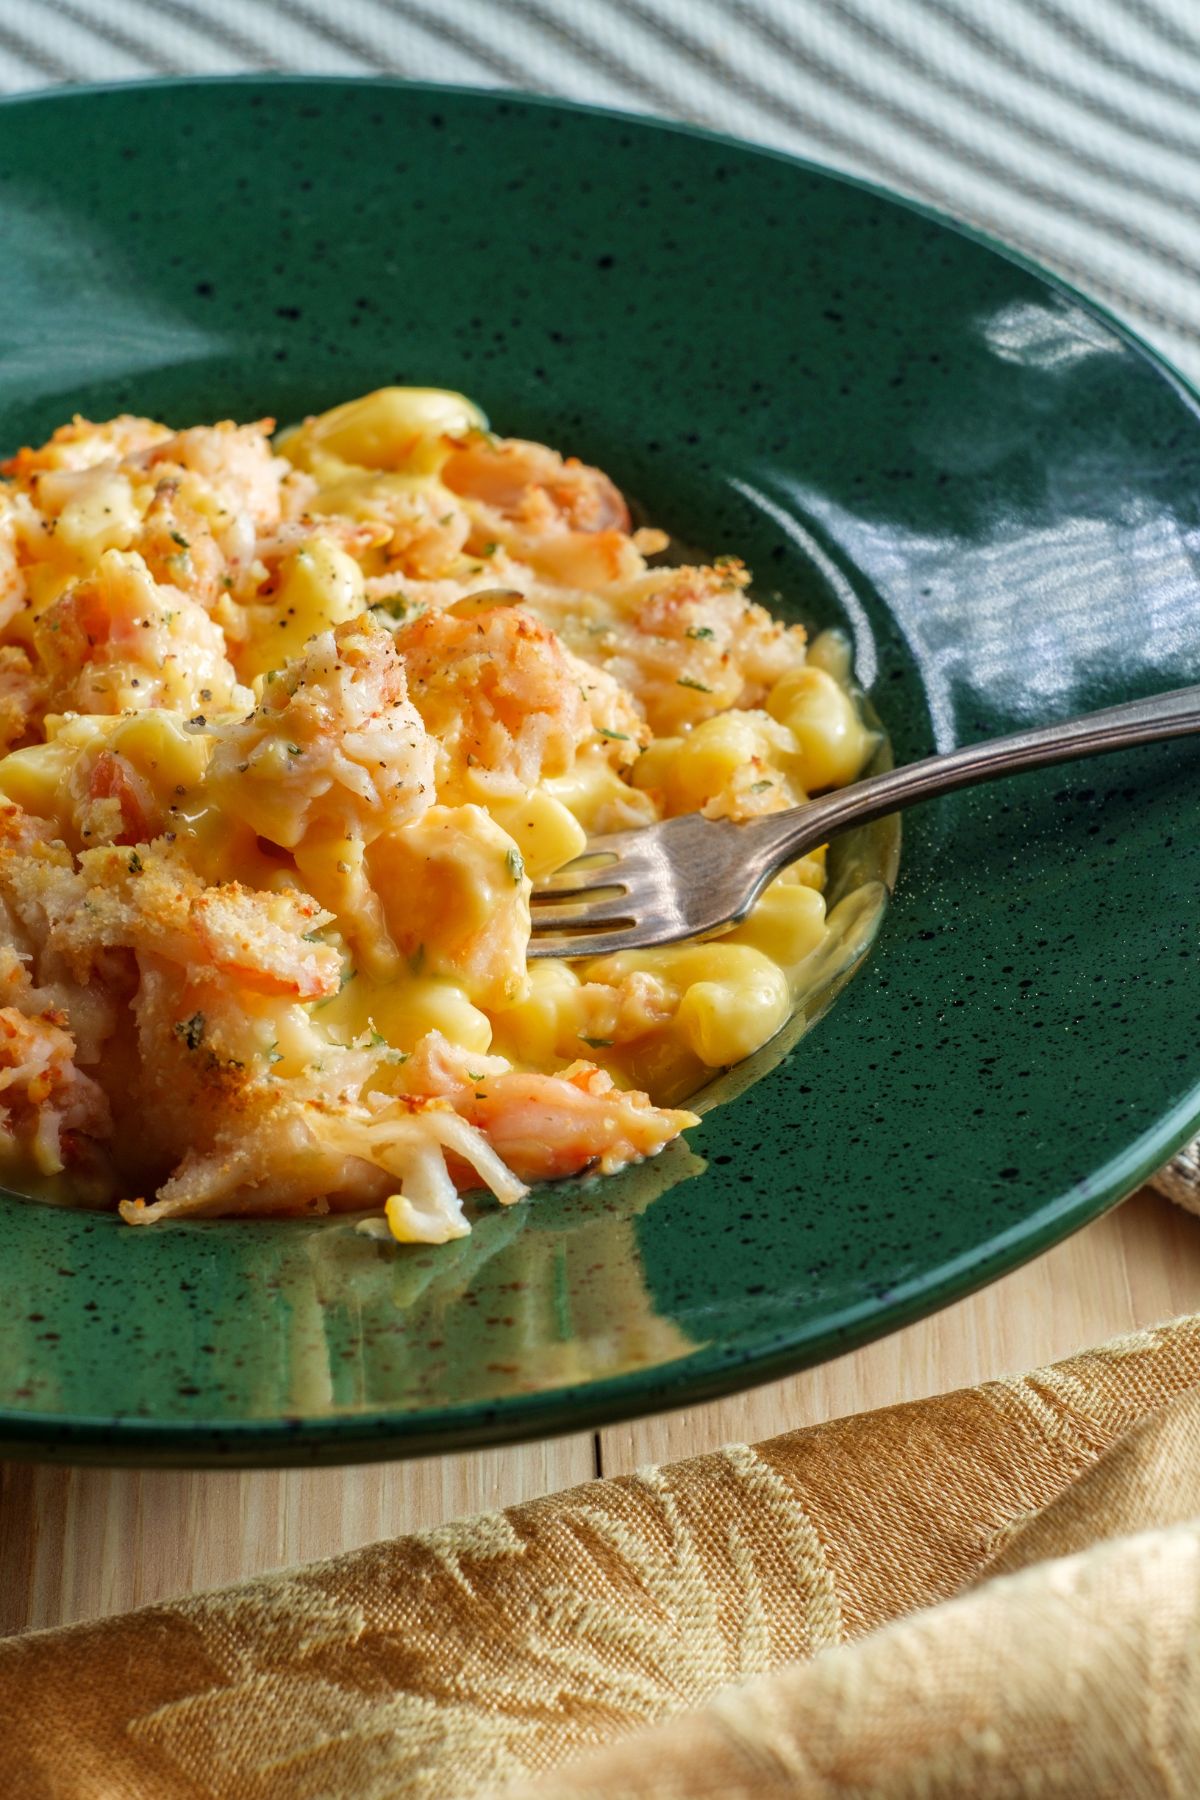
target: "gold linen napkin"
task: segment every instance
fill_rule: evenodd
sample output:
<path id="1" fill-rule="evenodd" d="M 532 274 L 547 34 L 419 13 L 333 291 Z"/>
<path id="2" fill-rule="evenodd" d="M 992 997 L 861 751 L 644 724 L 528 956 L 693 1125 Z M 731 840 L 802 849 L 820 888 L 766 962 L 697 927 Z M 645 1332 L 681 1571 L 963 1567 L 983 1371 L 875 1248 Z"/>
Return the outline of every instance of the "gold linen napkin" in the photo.
<path id="1" fill-rule="evenodd" d="M 1189 1795 L 1200 1791 L 1200 1317 L 1132 1336 L 1038 1372 L 613 1480 L 203 1596 L 113 1619 L 0 1641 L 0 1794 L 40 1800 L 341 1800 L 652 1796 L 800 1796 Z"/>

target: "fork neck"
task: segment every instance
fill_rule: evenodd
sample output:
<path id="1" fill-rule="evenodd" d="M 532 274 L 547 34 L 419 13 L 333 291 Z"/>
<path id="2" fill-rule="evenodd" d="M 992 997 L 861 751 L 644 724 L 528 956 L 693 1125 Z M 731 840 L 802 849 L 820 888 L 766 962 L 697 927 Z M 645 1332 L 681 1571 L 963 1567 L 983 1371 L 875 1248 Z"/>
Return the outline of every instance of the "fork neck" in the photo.
<path id="1" fill-rule="evenodd" d="M 980 742 L 893 769 L 755 823 L 756 846 L 768 860 L 774 855 L 780 867 L 850 824 L 866 824 L 916 802 L 1022 770 L 1042 767 L 1139 744 L 1200 733 L 1200 685 L 1165 692 L 1064 721 Z"/>

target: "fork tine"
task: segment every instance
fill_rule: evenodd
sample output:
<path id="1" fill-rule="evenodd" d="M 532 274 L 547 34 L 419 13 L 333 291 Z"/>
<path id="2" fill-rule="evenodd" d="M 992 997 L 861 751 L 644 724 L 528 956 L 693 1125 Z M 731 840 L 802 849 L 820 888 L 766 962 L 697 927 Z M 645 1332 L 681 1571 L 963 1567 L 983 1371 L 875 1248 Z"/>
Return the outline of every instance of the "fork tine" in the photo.
<path id="1" fill-rule="evenodd" d="M 626 889 L 622 888 L 609 898 L 584 906 L 566 901 L 541 905 L 532 911 L 531 926 L 534 935 L 559 927 L 569 928 L 574 934 L 585 935 L 591 926 L 635 924 Z"/>
<path id="2" fill-rule="evenodd" d="M 617 858 L 610 858 L 593 866 L 580 859 L 544 877 L 539 878 L 534 887 L 533 898 L 588 891 L 594 888 L 613 884 L 614 873 L 617 867 Z"/>
<path id="3" fill-rule="evenodd" d="M 596 894 L 601 895 L 610 890 L 628 892 L 627 884 L 615 876 L 611 868 L 607 872 L 607 879 L 602 879 L 598 871 L 595 880 L 586 880 L 586 872 L 572 882 L 559 885 L 537 885 L 530 895 L 530 905 L 541 909 L 548 902 L 559 902 L 574 898 L 581 898 Z"/>
<path id="4" fill-rule="evenodd" d="M 555 931 L 535 932 L 531 937 L 526 953 L 529 958 L 559 957 L 563 958 L 600 957 L 628 949 L 645 947 L 645 934 L 638 931 L 634 922 L 630 921 L 627 928 L 602 931 L 592 934 L 580 932 Z"/>

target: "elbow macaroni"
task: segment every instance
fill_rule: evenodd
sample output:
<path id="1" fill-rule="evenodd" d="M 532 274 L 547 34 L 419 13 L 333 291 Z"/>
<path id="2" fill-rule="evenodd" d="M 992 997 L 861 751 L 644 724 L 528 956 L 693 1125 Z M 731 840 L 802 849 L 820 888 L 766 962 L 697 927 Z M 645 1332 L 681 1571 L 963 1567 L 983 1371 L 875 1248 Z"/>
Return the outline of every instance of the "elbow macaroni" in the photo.
<path id="1" fill-rule="evenodd" d="M 826 935 L 823 851 L 776 879 L 739 927 L 718 940 L 576 962 L 526 961 L 531 883 L 573 861 L 591 836 L 694 810 L 737 820 L 780 809 L 858 775 L 878 741 L 860 719 L 837 638 L 806 642 L 750 600 L 743 566 L 655 567 L 662 534 L 632 530 L 622 498 L 602 474 L 535 444 L 495 439 L 469 400 L 435 390 L 388 389 L 342 405 L 270 440 L 270 423 L 171 432 L 149 420 L 77 421 L 8 463 L 0 548 L 18 592 L 0 636 L 6 754 L 0 757 L 0 1154 L 12 1168 L 87 1172 L 116 1197 L 154 1186 L 158 1199 L 121 1202 L 133 1223 L 181 1213 L 374 1208 L 396 1233 L 435 1241 L 468 1228 L 455 1190 L 481 1182 L 513 1200 L 527 1181 L 650 1155 L 693 1120 L 676 1105 L 713 1071 L 748 1057 L 783 1026 Z"/>

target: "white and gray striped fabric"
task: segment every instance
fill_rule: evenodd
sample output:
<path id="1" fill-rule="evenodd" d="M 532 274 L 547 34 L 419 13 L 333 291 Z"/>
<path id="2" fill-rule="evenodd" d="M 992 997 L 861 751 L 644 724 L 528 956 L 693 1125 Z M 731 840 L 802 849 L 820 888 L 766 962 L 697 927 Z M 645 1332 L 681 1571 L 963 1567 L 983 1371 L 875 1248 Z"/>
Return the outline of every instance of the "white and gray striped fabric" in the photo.
<path id="1" fill-rule="evenodd" d="M 474 85 L 504 85 L 685 119 L 800 153 L 881 181 L 957 214 L 1030 253 L 1112 307 L 1200 382 L 1200 4 L 1195 0 L 807 0 L 0 0 L 0 88 L 247 70 L 398 75 Z"/>
<path id="2" fill-rule="evenodd" d="M 0 0 L 0 92 L 77 82 L 239 71 L 382 74 L 479 86 L 506 86 L 687 120 L 838 166 L 940 207 L 1013 244 L 1103 301 L 1200 384 L 1200 0 L 795 0 Z M 1200 1212 L 1199 1140 L 1157 1178 L 1170 1197 Z"/>

